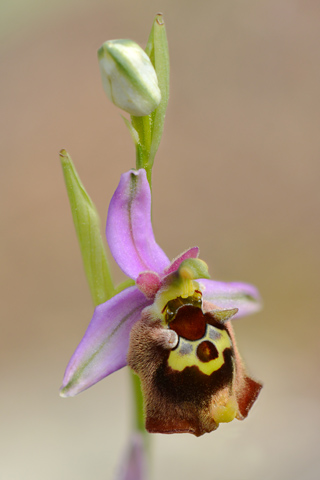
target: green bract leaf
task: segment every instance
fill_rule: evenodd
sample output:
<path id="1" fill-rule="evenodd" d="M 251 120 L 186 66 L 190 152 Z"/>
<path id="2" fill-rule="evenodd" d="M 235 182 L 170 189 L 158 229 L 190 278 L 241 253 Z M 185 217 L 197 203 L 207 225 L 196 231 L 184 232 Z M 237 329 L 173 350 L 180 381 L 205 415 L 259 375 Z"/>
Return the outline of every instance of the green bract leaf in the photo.
<path id="1" fill-rule="evenodd" d="M 65 150 L 61 150 L 60 155 L 67 191 L 74 223 L 79 243 L 84 266 L 85 272 L 91 293 L 94 305 L 98 305 L 110 299 L 114 294 L 114 289 L 107 258 L 100 232 L 100 220 L 94 204 L 86 192 L 77 173 L 69 155 Z"/>
<path id="2" fill-rule="evenodd" d="M 136 169 L 144 168 L 147 173 L 147 178 L 151 187 L 151 173 L 154 159 L 160 143 L 163 131 L 165 116 L 169 95 L 169 56 L 166 32 L 162 14 L 158 14 L 155 19 L 153 24 L 146 48 L 146 52 L 151 61 L 156 73 L 161 94 L 161 100 L 158 106 L 150 115 L 144 116 L 131 116 L 132 125 L 138 135 L 138 143 L 136 143 Z"/>
<path id="3" fill-rule="evenodd" d="M 164 126 L 165 115 L 168 103 L 169 95 L 169 76 L 170 70 L 168 45 L 165 25 L 162 14 L 160 13 L 156 15 L 146 48 L 146 52 L 150 58 L 156 72 L 161 93 L 161 100 L 159 105 L 151 115 L 152 119 L 152 137 L 149 160 L 152 165 L 161 140 Z"/>

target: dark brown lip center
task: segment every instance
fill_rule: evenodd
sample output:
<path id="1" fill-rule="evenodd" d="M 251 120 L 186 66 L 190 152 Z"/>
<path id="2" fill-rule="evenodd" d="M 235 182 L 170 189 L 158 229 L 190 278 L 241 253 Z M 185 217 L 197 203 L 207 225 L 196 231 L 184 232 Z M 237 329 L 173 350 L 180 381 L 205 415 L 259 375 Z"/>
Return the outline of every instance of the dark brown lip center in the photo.
<path id="1" fill-rule="evenodd" d="M 190 305 L 186 305 L 181 307 L 180 307 L 173 321 L 171 321 L 169 325 L 171 329 L 175 331 L 178 335 L 183 337 L 188 340 L 198 340 L 204 337 L 206 330 L 206 320 L 205 316 L 200 308 Z"/>

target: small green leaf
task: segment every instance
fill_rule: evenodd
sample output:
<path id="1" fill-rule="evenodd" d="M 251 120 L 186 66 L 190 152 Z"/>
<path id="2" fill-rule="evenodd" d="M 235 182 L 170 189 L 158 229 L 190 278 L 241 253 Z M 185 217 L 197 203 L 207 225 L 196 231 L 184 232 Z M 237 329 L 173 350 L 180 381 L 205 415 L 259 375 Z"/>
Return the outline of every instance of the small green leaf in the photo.
<path id="1" fill-rule="evenodd" d="M 157 75 L 159 87 L 161 92 L 161 100 L 159 106 L 151 113 L 152 123 L 152 138 L 150 150 L 149 161 L 152 167 L 156 153 L 160 144 L 164 126 L 165 115 L 169 98 L 169 76 L 170 70 L 168 45 L 165 25 L 162 14 L 160 13 L 156 15 L 146 48 L 146 51 L 155 69 Z"/>
<path id="2" fill-rule="evenodd" d="M 165 115 L 169 97 L 169 58 L 168 45 L 165 26 L 162 14 L 157 14 L 153 23 L 145 51 L 149 57 L 157 75 L 158 83 L 161 93 L 161 100 L 158 106 L 150 115 L 137 117 L 132 115 L 131 117 L 132 125 L 138 135 L 138 143 L 136 143 L 136 169 L 145 168 L 151 189 L 151 174 L 155 156 L 161 141 L 164 125 Z"/>
<path id="3" fill-rule="evenodd" d="M 85 271 L 94 305 L 98 305 L 110 299 L 114 294 L 114 289 L 104 245 L 102 241 L 100 230 L 100 220 L 94 204 L 86 192 L 77 173 L 69 155 L 65 150 L 61 150 L 60 155 L 61 162 L 68 195 L 75 228 L 79 243 Z"/>

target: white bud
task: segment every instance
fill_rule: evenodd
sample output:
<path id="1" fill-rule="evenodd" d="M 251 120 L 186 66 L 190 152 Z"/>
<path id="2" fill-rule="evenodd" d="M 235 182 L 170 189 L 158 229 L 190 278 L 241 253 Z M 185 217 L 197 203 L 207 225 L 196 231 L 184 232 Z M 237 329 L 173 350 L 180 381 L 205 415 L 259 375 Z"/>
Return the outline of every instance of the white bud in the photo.
<path id="1" fill-rule="evenodd" d="M 104 43 L 98 51 L 98 56 L 104 90 L 114 104 L 125 111 L 135 116 L 142 116 L 149 115 L 159 105 L 161 98 L 161 94 L 156 73 L 149 57 L 139 45 L 130 40 L 112 40 Z"/>

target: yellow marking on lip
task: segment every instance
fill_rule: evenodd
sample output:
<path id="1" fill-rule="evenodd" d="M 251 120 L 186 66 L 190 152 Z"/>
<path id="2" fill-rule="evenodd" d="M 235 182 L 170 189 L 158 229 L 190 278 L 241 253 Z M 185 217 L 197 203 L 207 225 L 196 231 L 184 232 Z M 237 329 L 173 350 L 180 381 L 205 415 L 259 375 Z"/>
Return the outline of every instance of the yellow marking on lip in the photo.
<path id="1" fill-rule="evenodd" d="M 204 337 L 196 341 L 189 341 L 183 338 L 183 342 L 179 342 L 178 347 L 170 352 L 168 360 L 168 366 L 177 371 L 181 372 L 187 367 L 196 366 L 203 373 L 209 376 L 214 372 L 220 369 L 224 363 L 223 353 L 225 349 L 232 347 L 231 339 L 225 330 L 220 330 L 210 325 L 207 325 L 206 333 Z M 197 347 L 205 340 L 210 342 L 218 349 L 218 357 L 207 362 L 203 362 L 197 357 L 196 353 Z M 185 344 L 188 343 L 192 345 L 192 352 L 185 354 L 181 352 L 181 344 Z M 214 341 L 212 341 L 209 335 L 212 328 L 219 337 Z"/>
<path id="2" fill-rule="evenodd" d="M 238 405 L 234 397 L 230 397 L 224 402 L 217 402 L 212 408 L 212 415 L 214 419 L 217 424 L 222 423 L 228 423 L 232 421 L 235 417 L 238 412 Z"/>

